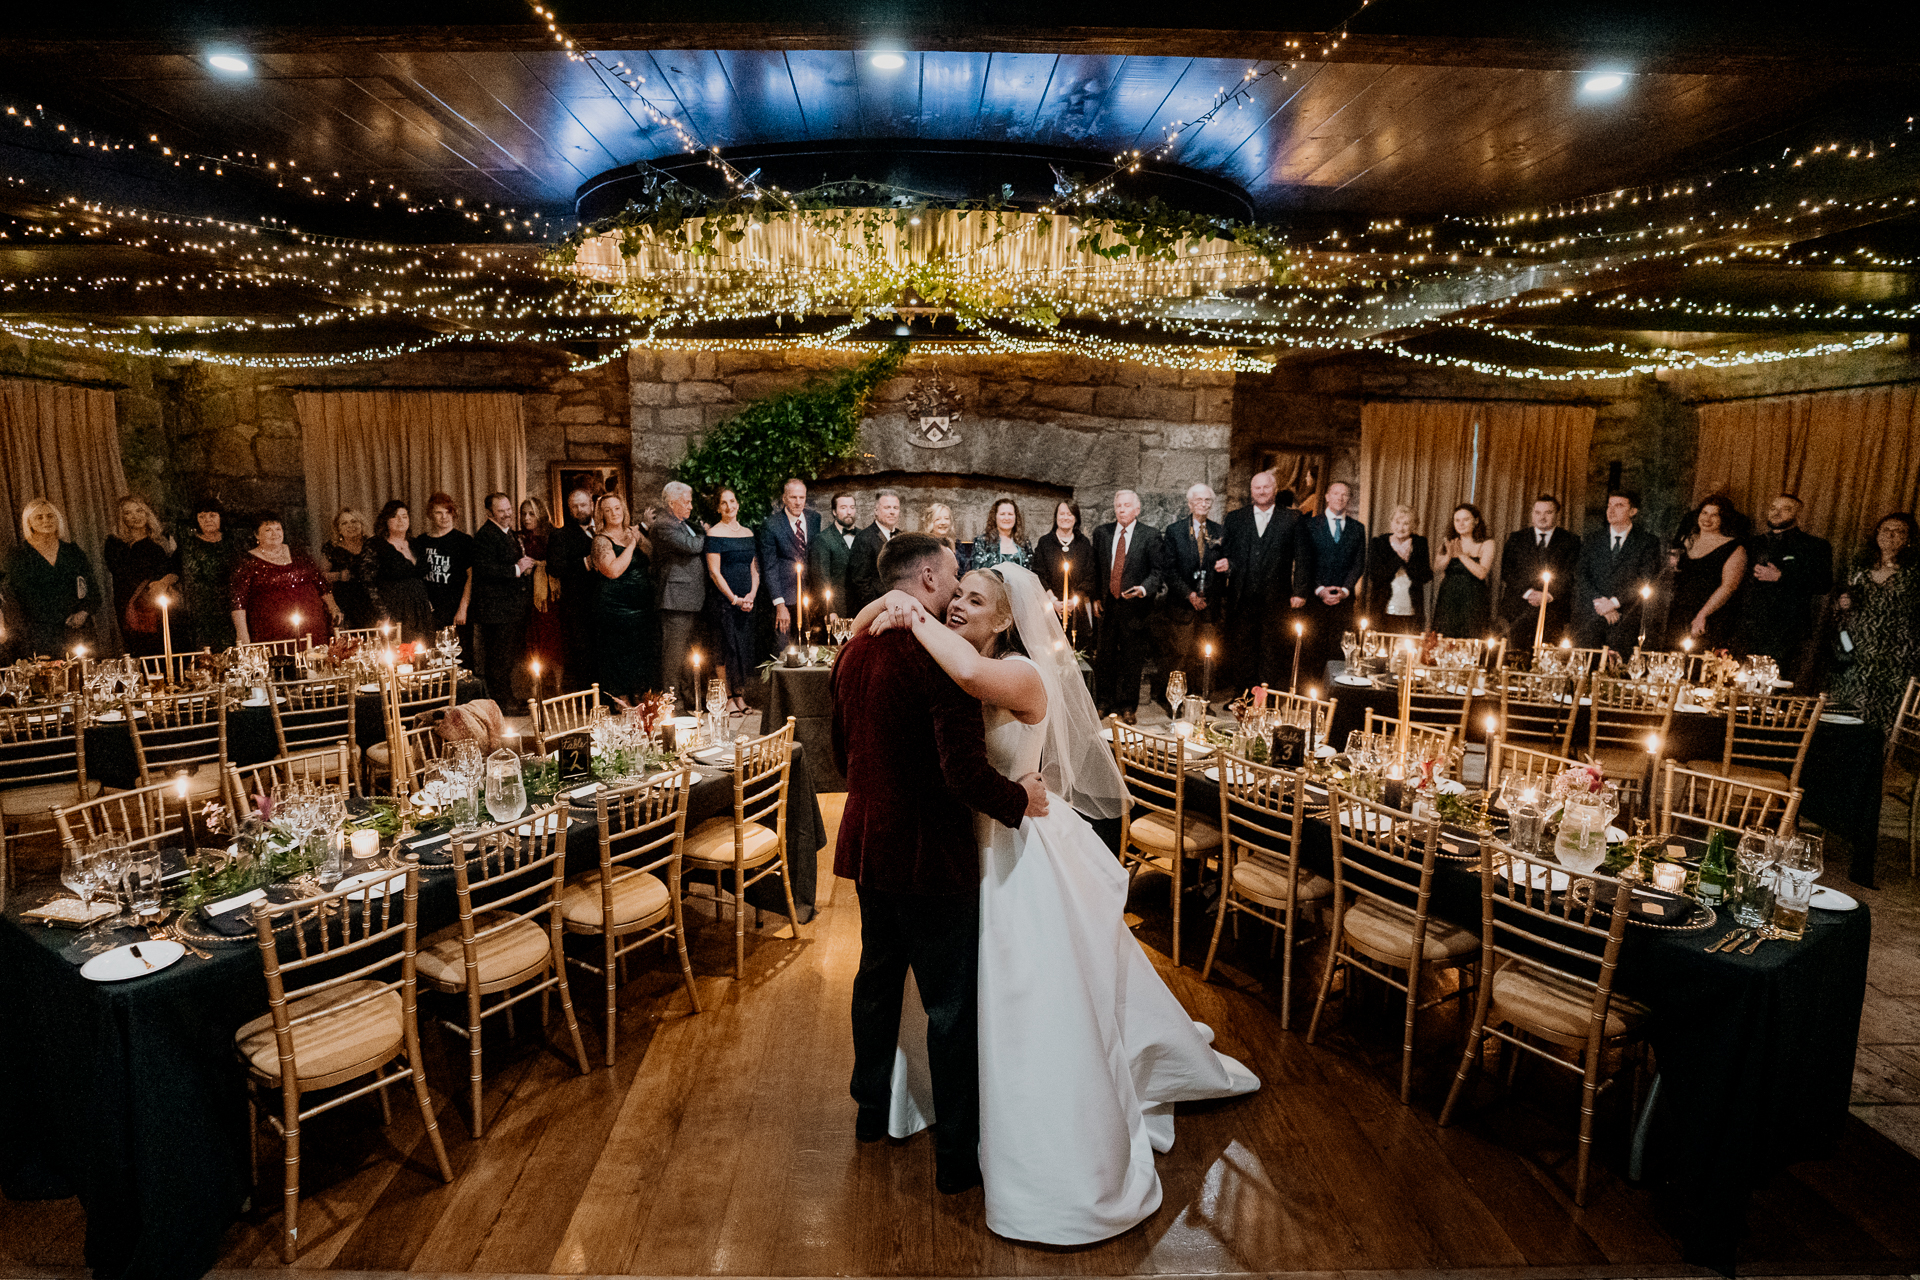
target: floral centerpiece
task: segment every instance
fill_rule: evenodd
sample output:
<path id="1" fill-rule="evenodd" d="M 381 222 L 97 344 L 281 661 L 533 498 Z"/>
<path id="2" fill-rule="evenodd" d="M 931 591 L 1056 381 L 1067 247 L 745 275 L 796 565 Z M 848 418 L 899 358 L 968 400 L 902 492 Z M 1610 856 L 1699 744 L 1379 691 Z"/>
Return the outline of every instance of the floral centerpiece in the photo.
<path id="1" fill-rule="evenodd" d="M 210 835 L 231 835 L 231 843 L 224 852 L 203 851 L 189 868 L 188 876 L 171 898 L 171 905 L 186 913 L 201 905 L 309 874 L 317 868 L 319 862 L 296 830 L 275 820 L 272 797 L 258 794 L 251 797 L 251 807 L 236 816 L 218 802 L 209 802 L 202 811 L 203 822 Z"/>

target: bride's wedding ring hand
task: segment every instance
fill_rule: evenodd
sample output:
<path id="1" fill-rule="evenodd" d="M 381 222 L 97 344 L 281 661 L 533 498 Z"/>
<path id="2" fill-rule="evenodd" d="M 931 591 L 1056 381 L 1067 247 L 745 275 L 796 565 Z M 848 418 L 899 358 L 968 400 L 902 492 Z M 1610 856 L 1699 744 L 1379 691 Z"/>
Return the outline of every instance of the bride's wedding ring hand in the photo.
<path id="1" fill-rule="evenodd" d="M 1028 774 L 1017 780 L 1027 794 L 1027 803 L 1025 815 L 1029 817 L 1039 817 L 1046 816 L 1048 812 L 1048 795 L 1045 782 L 1039 771 Z"/>

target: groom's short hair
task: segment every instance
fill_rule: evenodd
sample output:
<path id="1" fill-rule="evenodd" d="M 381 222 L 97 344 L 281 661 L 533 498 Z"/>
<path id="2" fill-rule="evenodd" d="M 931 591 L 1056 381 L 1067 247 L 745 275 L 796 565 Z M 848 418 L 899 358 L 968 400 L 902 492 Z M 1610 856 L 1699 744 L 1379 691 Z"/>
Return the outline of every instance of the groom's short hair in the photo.
<path id="1" fill-rule="evenodd" d="M 881 584 L 886 588 L 891 589 L 912 578 L 919 572 L 924 562 L 938 554 L 949 553 L 947 545 L 941 539 L 922 533 L 897 533 L 883 548 L 877 557 L 876 568 Z"/>

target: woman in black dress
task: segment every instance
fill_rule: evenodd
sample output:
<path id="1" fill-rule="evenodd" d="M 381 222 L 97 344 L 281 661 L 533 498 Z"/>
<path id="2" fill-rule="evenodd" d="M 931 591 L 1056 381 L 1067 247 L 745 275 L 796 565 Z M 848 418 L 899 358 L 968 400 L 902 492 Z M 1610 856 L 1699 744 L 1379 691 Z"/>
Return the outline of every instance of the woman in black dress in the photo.
<path id="1" fill-rule="evenodd" d="M 102 555 L 112 581 L 114 615 L 120 626 L 127 652 L 143 656 L 162 653 L 164 645 L 162 614 L 158 601 L 162 595 L 170 598 L 169 611 L 173 617 L 185 612 L 185 604 L 178 586 L 182 576 L 178 550 L 165 534 L 155 514 L 144 500 L 129 494 L 119 499 L 119 530 L 106 537 Z"/>
<path id="2" fill-rule="evenodd" d="M 731 489 L 722 489 L 717 504 L 722 520 L 708 528 L 704 548 L 708 574 L 716 590 L 708 594 L 708 607 L 712 611 L 720 652 L 715 674 L 724 666 L 729 691 L 728 713 L 741 714 L 748 710 L 744 695 L 748 673 L 753 669 L 754 607 L 760 584 L 755 532 L 737 520 L 741 504 Z"/>
<path id="3" fill-rule="evenodd" d="M 434 632 L 432 607 L 424 583 L 430 567 L 410 539 L 410 509 L 405 502 L 394 498 L 384 505 L 377 518 L 374 545 L 375 564 L 373 580 L 367 585 L 379 616 L 397 627 L 399 641 L 431 641 Z"/>
<path id="4" fill-rule="evenodd" d="M 1738 612 L 1728 608 L 1746 575 L 1747 556 L 1743 546 L 1748 521 L 1724 495 L 1708 497 L 1682 520 L 1673 553 L 1675 574 L 1667 621 L 1668 648 L 1678 649 L 1683 638 L 1691 637 L 1697 650 L 1713 650 L 1727 647 Z"/>
<path id="5" fill-rule="evenodd" d="M 1076 603 L 1066 617 L 1065 624 L 1077 650 L 1092 652 L 1094 648 L 1094 621 L 1092 607 L 1098 596 L 1098 579 L 1095 573 L 1093 546 L 1089 538 L 1079 530 L 1080 508 L 1073 500 L 1062 500 L 1056 504 L 1052 529 L 1038 538 L 1032 551 L 1031 568 L 1059 605 L 1066 599 L 1075 599 Z"/>
<path id="6" fill-rule="evenodd" d="M 225 534 L 223 511 L 209 498 L 198 503 L 193 513 L 197 527 L 182 540 L 179 551 L 182 579 L 181 586 L 192 628 L 192 639 L 186 647 L 204 647 L 219 653 L 233 646 L 236 639 L 229 608 L 229 584 L 241 550 L 237 536 Z M 182 648 L 181 632 L 175 627 L 176 650 Z"/>
<path id="7" fill-rule="evenodd" d="M 26 504 L 21 517 L 21 539 L 7 555 L 4 565 L 4 588 L 22 623 L 13 650 L 20 656 L 69 657 L 78 644 L 97 654 L 95 612 L 100 595 L 88 558 L 71 538 L 63 513 L 48 500 L 37 497 Z"/>
<path id="8" fill-rule="evenodd" d="M 637 696 L 659 686 L 659 626 L 650 571 L 651 541 L 643 531 L 631 525 L 627 506 L 617 494 L 602 494 L 594 507 L 600 532 L 593 541 L 590 564 L 603 578 L 596 605 L 596 632 L 598 644 L 598 679 L 603 693 L 622 706 L 629 706 Z"/>
<path id="9" fill-rule="evenodd" d="M 1443 636 L 1468 638 L 1486 635 L 1491 625 L 1491 575 L 1496 548 L 1478 508 L 1471 503 L 1458 505 L 1451 514 L 1451 530 L 1434 559 L 1436 571 L 1441 574 L 1441 584 L 1435 596 L 1433 628 Z"/>
<path id="10" fill-rule="evenodd" d="M 332 584 L 335 598 L 350 629 L 362 629 L 374 626 L 378 622 L 370 586 L 379 577 L 375 539 L 371 538 L 366 520 L 357 510 L 345 508 L 334 517 L 331 538 L 322 548 L 326 563 L 325 578 Z"/>
<path id="11" fill-rule="evenodd" d="M 1369 544 L 1366 572 L 1367 594 L 1366 616 L 1381 634 L 1422 633 L 1426 630 L 1426 585 L 1434 578 L 1427 537 L 1413 533 L 1414 513 L 1411 508 L 1401 504 L 1392 510 L 1387 532 L 1374 537 Z"/>

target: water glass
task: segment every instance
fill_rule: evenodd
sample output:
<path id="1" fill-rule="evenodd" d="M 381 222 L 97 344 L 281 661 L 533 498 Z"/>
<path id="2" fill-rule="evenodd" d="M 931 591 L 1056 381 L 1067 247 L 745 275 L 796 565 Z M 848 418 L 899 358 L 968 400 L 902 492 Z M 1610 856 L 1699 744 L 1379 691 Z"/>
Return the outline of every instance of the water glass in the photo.
<path id="1" fill-rule="evenodd" d="M 158 917 L 161 912 L 161 892 L 162 858 L 158 849 L 147 848 L 129 857 L 125 864 L 129 909 L 136 918 L 143 921 L 149 917 Z"/>
<path id="2" fill-rule="evenodd" d="M 1797 837 L 1777 843 L 1775 891 L 1772 919 L 1773 928 L 1784 938 L 1797 939 L 1804 936 L 1813 886 L 1823 870 L 1820 841 L 1816 838 Z"/>
<path id="3" fill-rule="evenodd" d="M 1750 828 L 1742 832 L 1736 852 L 1735 882 L 1731 906 L 1736 922 L 1744 926 L 1755 927 L 1766 923 L 1770 916 L 1773 904 L 1772 870 L 1774 840 L 1765 830 Z"/>

